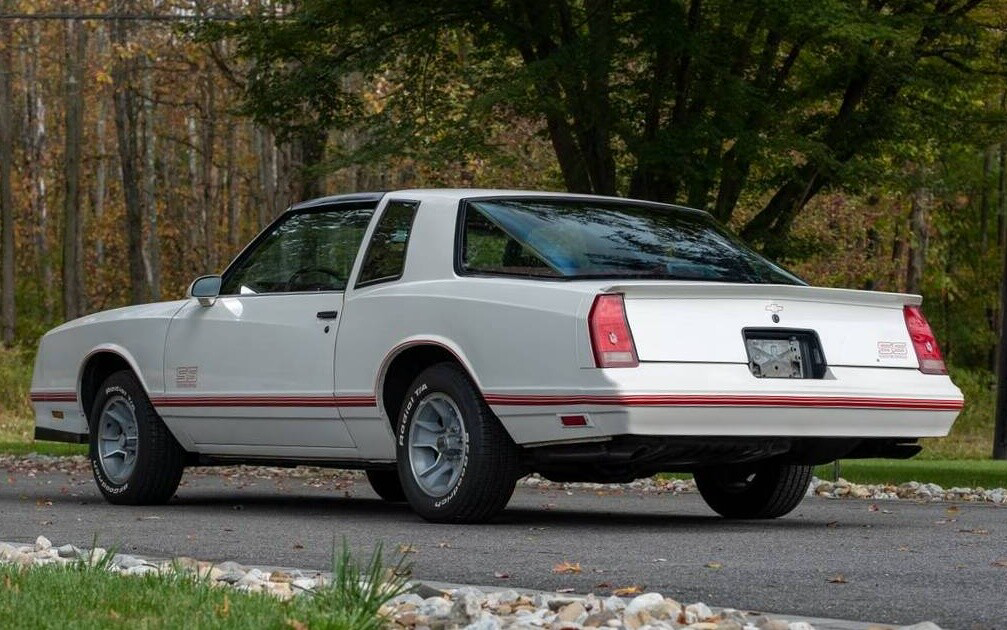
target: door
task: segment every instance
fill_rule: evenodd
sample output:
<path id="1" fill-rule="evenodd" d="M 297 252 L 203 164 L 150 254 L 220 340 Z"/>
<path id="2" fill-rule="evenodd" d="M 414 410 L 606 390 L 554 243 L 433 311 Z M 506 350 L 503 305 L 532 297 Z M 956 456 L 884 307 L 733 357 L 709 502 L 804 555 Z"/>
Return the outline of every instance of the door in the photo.
<path id="1" fill-rule="evenodd" d="M 289 211 L 250 245 L 223 274 L 221 294 L 211 306 L 201 306 L 196 299 L 181 309 L 169 326 L 165 354 L 166 393 L 154 403 L 171 428 L 183 433 L 200 453 L 310 458 L 315 457 L 336 458 L 354 455 L 354 443 L 338 413 L 334 389 L 334 356 L 336 333 L 346 284 L 375 204 L 357 202 Z"/>

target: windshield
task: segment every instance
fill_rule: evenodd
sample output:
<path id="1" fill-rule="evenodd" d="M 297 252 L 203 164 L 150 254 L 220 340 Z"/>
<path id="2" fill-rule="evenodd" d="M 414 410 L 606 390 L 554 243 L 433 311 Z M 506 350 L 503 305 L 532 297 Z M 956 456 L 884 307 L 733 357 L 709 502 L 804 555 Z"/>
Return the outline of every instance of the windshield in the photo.
<path id="1" fill-rule="evenodd" d="M 804 284 L 800 279 L 750 249 L 706 214 L 698 211 L 661 205 L 590 199 L 516 199 L 470 200 L 465 213 L 461 263 L 464 271 L 538 277 L 575 278 L 631 278 L 710 281 L 746 283 Z"/>

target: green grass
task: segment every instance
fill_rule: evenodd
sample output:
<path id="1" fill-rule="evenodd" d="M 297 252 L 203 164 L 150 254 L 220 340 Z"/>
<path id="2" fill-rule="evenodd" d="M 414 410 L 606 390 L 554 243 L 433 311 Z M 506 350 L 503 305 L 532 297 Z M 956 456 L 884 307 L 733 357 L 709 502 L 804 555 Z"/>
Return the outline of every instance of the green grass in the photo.
<path id="1" fill-rule="evenodd" d="M 840 475 L 851 482 L 879 484 L 899 484 L 910 481 L 930 482 L 938 484 L 945 488 L 956 487 L 981 487 L 986 488 L 1007 487 L 1007 461 L 981 460 L 927 460 L 923 459 L 897 460 L 877 459 L 873 460 L 845 460 L 840 462 Z M 817 467 L 815 474 L 822 479 L 833 479 L 833 465 Z"/>
<path id="2" fill-rule="evenodd" d="M 33 438 L 33 417 L 28 397 L 31 381 L 34 351 L 18 348 L 6 349 L 0 346 L 0 443 L 30 443 Z"/>
<path id="3" fill-rule="evenodd" d="M 333 583 L 312 597 L 299 597 L 283 602 L 271 596 L 239 592 L 229 588 L 213 587 L 205 581 L 189 575 L 170 574 L 166 575 L 124 576 L 80 565 L 63 567 L 49 566 L 22 569 L 9 565 L 0 566 L 0 628 L 188 628 L 325 628 L 335 630 L 378 630 L 385 625 L 378 613 L 381 606 L 403 589 L 402 563 L 389 575 L 382 565 L 380 548 L 375 551 L 369 562 L 361 567 L 350 557 L 344 542 L 342 554 L 336 557 Z M 360 583 L 361 569 L 368 580 Z"/>
<path id="4" fill-rule="evenodd" d="M 81 455 L 86 455 L 88 451 L 88 445 L 55 442 L 39 441 L 18 442 L 8 441 L 0 441 L 0 454 L 15 455 L 23 455 L 33 453 L 43 455 L 58 456 Z"/>

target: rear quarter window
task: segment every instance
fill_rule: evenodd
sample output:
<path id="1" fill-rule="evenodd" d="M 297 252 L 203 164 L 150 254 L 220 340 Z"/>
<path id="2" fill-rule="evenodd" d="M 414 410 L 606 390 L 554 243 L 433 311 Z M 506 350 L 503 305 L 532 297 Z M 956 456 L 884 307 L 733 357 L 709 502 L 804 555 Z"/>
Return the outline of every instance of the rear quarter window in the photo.
<path id="1" fill-rule="evenodd" d="M 357 283 L 357 287 L 397 280 L 403 275 L 410 234 L 419 202 L 391 200 L 380 217 L 370 240 L 366 251 Z"/>

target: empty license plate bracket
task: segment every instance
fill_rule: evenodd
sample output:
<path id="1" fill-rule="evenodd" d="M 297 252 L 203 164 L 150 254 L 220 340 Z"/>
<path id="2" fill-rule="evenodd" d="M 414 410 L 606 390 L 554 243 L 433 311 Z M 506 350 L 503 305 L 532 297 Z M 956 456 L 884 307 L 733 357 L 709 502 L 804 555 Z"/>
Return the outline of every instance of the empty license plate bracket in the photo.
<path id="1" fill-rule="evenodd" d="M 761 378 L 820 379 L 824 377 L 827 365 L 817 334 L 811 330 L 781 329 L 757 329 L 747 328 L 742 331 L 750 370 L 754 376 Z"/>

